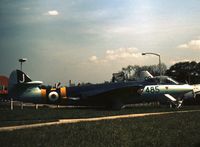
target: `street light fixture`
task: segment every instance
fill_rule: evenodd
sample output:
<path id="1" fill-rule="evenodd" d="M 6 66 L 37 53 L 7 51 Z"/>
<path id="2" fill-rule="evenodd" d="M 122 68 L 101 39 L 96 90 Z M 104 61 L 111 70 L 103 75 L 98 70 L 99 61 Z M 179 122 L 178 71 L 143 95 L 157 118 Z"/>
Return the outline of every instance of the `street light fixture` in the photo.
<path id="1" fill-rule="evenodd" d="M 20 70 L 22 71 L 22 63 L 27 61 L 27 60 L 26 58 L 22 58 L 18 60 L 20 62 Z M 21 109 L 23 109 L 23 102 L 21 102 Z M 12 107 L 13 107 L 13 106 Z M 12 108 L 13 109 L 13 108 Z"/>
<path id="2" fill-rule="evenodd" d="M 22 72 L 22 63 L 27 61 L 27 59 L 25 58 L 21 58 L 20 60 L 19 58 L 20 65 L 20 69 Z"/>
<path id="3" fill-rule="evenodd" d="M 161 59 L 160 54 L 149 52 L 146 52 L 142 53 L 142 55 L 146 55 L 149 54 L 154 55 L 159 57 L 159 64 L 160 76 L 162 75 L 161 70 Z"/>

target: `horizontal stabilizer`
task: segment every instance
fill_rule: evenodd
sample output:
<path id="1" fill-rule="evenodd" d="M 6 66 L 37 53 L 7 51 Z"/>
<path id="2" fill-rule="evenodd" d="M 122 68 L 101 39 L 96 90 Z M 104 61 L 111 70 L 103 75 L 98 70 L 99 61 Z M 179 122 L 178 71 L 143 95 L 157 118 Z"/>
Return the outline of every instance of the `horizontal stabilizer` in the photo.
<path id="1" fill-rule="evenodd" d="M 38 86 L 43 84 L 43 82 L 41 81 L 30 81 L 32 82 L 21 83 L 22 85 L 33 86 Z"/>

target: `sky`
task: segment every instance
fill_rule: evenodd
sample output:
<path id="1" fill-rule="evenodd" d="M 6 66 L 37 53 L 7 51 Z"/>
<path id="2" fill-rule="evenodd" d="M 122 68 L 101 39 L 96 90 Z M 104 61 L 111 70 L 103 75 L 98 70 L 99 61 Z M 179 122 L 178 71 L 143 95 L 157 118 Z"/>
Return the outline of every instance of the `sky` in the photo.
<path id="1" fill-rule="evenodd" d="M 153 65 L 158 64 L 158 57 L 149 55 L 141 56 L 141 52 L 152 52 L 161 54 L 161 61 L 169 67 L 177 62 L 184 61 L 195 61 L 200 62 L 200 1 L 198 0 L 108 0 L 38 0 L 22 0 L 18 1 L 14 0 L 0 0 L 0 75 L 4 75 L 9 76 L 13 69 L 19 69 L 20 65 L 18 61 L 19 58 L 25 58 L 29 59 L 23 65 L 23 71 L 29 75 L 34 80 L 40 80 L 47 84 L 53 84 L 60 81 L 64 86 L 68 84 L 70 80 L 76 82 L 84 82 L 99 83 L 110 80 L 113 73 L 120 71 L 124 67 L 131 65 Z"/>

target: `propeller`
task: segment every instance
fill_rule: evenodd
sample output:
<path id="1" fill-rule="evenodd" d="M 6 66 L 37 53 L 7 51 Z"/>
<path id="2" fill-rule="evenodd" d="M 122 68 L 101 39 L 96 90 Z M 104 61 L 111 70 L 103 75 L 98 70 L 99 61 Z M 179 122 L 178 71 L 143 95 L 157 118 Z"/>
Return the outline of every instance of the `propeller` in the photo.
<path id="1" fill-rule="evenodd" d="M 61 83 L 59 82 L 57 83 L 55 83 L 55 87 L 56 89 L 60 87 Z"/>

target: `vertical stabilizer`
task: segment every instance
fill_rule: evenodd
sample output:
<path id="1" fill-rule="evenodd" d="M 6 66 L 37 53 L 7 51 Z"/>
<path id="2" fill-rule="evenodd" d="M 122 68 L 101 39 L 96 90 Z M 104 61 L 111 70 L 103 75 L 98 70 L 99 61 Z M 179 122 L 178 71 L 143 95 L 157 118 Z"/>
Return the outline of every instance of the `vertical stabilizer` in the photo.
<path id="1" fill-rule="evenodd" d="M 15 85 L 20 84 L 29 82 L 33 81 L 29 78 L 30 77 L 23 72 L 19 70 L 15 70 L 10 74 L 8 88 L 9 91 L 15 87 L 13 86 L 17 86 Z"/>

